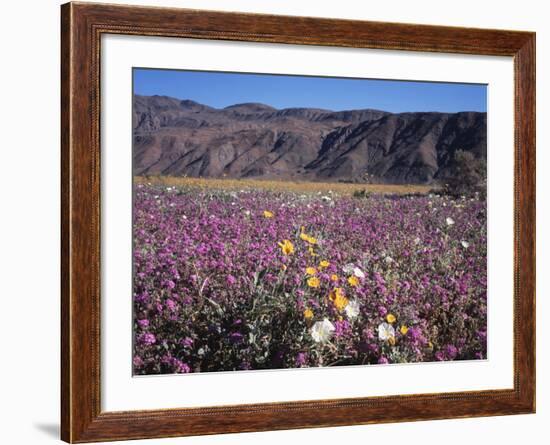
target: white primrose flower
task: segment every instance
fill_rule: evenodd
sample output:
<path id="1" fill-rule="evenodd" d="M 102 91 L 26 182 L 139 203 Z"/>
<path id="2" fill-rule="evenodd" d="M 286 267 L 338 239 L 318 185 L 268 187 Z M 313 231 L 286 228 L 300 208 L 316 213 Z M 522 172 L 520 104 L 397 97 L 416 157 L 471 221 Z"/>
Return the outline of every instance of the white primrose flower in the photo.
<path id="1" fill-rule="evenodd" d="M 414 240 L 414 244 L 416 245 L 420 244 L 421 240 L 419 237 L 416 237 Z"/>
<path id="2" fill-rule="evenodd" d="M 311 329 L 311 335 L 315 342 L 320 343 L 325 343 L 331 338 L 333 333 L 335 329 L 334 325 L 326 318 L 323 319 L 325 320 L 316 322 Z"/>
<path id="3" fill-rule="evenodd" d="M 391 324 L 384 322 L 379 325 L 377 329 L 378 332 L 378 336 L 380 340 L 385 341 L 389 339 L 390 338 L 395 337 L 395 330 Z"/>
<path id="4" fill-rule="evenodd" d="M 364 278 L 365 276 L 364 272 L 358 267 L 354 267 L 353 270 L 353 275 L 354 275 L 358 278 Z"/>
<path id="5" fill-rule="evenodd" d="M 455 222 L 451 217 L 447 217 L 446 220 L 446 224 L 449 226 L 451 226 L 455 224 Z"/>
<path id="6" fill-rule="evenodd" d="M 354 272 L 355 266 L 353 263 L 348 263 L 342 267 L 343 272 L 347 274 L 351 274 Z"/>
<path id="7" fill-rule="evenodd" d="M 392 264 L 390 263 L 394 262 L 393 258 L 390 256 L 386 256 L 385 259 L 384 259 L 387 264 Z"/>
<path id="8" fill-rule="evenodd" d="M 356 300 L 353 300 L 349 301 L 345 308 L 345 312 L 348 317 L 348 318 L 352 319 L 356 318 L 359 314 L 360 310 L 359 304 Z"/>
<path id="9" fill-rule="evenodd" d="M 462 240 L 461 243 L 461 244 L 463 247 L 463 248 L 467 249 L 470 245 L 470 243 L 466 241 Z"/>

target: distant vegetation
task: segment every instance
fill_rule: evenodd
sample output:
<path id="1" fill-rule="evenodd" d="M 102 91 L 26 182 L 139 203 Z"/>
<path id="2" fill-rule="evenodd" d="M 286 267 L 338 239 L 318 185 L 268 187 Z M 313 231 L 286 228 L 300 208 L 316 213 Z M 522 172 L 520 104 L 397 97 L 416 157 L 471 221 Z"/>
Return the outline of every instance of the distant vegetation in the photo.
<path id="1" fill-rule="evenodd" d="M 448 178 L 446 179 L 445 184 L 441 190 L 444 194 L 455 197 L 477 195 L 483 198 L 486 196 L 487 178 L 487 164 L 486 159 L 481 158 L 477 158 L 470 152 L 461 150 L 457 150 L 454 155 L 454 162 Z"/>
<path id="2" fill-rule="evenodd" d="M 406 185 L 339 183 L 321 182 L 280 181 L 276 180 L 216 178 L 197 178 L 153 175 L 155 176 L 136 176 L 133 181 L 137 184 L 145 184 L 184 187 L 192 187 L 225 190 L 266 190 L 292 192 L 309 194 L 314 193 L 319 193 L 323 194 L 332 193 L 344 196 L 354 195 L 360 197 L 365 194 L 401 195 L 418 194 L 427 194 L 432 187 L 425 185 Z"/>

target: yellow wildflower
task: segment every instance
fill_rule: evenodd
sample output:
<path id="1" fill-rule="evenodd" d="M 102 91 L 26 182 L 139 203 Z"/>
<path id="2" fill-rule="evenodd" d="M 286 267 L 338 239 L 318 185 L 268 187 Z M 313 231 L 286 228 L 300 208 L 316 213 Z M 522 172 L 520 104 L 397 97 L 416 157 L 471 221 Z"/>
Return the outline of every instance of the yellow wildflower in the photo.
<path id="1" fill-rule="evenodd" d="M 359 279 L 355 276 L 353 275 L 348 278 L 348 282 L 351 286 L 355 286 L 354 287 L 359 285 Z"/>
<path id="2" fill-rule="evenodd" d="M 394 336 L 392 336 L 388 338 L 388 343 L 393 346 L 396 344 L 396 341 Z"/>
<path id="3" fill-rule="evenodd" d="M 316 275 L 317 271 L 317 269 L 313 267 L 307 267 L 306 270 L 306 274 L 311 275 Z"/>
<path id="4" fill-rule="evenodd" d="M 337 274 L 333 274 L 330 276 L 330 280 L 334 282 L 338 281 L 339 278 Z"/>
<path id="5" fill-rule="evenodd" d="M 310 246 L 308 249 L 309 252 L 311 256 L 315 257 L 318 256 L 315 252 L 313 248 L 313 247 Z"/>
<path id="6" fill-rule="evenodd" d="M 294 247 L 291 241 L 285 239 L 283 242 L 279 242 L 278 244 L 281 248 L 283 254 L 286 255 L 291 255 L 294 251 Z"/>
<path id="7" fill-rule="evenodd" d="M 266 218 L 272 218 L 274 215 L 271 211 L 265 210 L 264 209 L 263 216 Z"/>
<path id="8" fill-rule="evenodd" d="M 406 325 L 402 325 L 400 329 L 400 331 L 402 335 L 406 335 L 409 329 Z"/>
<path id="9" fill-rule="evenodd" d="M 308 286 L 313 288 L 317 288 L 320 286 L 320 282 L 319 278 L 315 277 L 310 277 L 307 281 Z"/>
<path id="10" fill-rule="evenodd" d="M 308 243 L 313 245 L 317 244 L 317 239 L 309 235 L 304 232 L 303 232 L 301 233 L 300 234 L 300 238 Z"/>
<path id="11" fill-rule="evenodd" d="M 304 311 L 303 315 L 306 320 L 310 320 L 314 316 L 313 312 L 310 308 L 306 308 Z"/>
<path id="12" fill-rule="evenodd" d="M 331 301 L 334 301 L 335 298 L 339 296 L 343 296 L 344 295 L 344 291 L 342 288 L 338 287 L 336 288 L 335 288 L 329 293 L 329 297 Z"/>
<path id="13" fill-rule="evenodd" d="M 309 236 L 308 242 L 313 245 L 317 244 L 317 239 L 311 236 Z"/>
<path id="14" fill-rule="evenodd" d="M 319 267 L 322 268 L 326 268 L 330 266 L 330 262 L 326 260 L 322 260 L 319 264 Z"/>
<path id="15" fill-rule="evenodd" d="M 329 298 L 333 303 L 339 312 L 340 311 L 341 311 L 345 309 L 345 308 L 348 304 L 349 300 L 345 297 L 344 292 L 342 288 L 335 288 L 334 290 L 329 293 Z"/>
<path id="16" fill-rule="evenodd" d="M 341 295 L 338 295 L 333 302 L 338 311 L 341 311 L 345 309 L 348 304 L 348 300 L 345 296 Z"/>
<path id="17" fill-rule="evenodd" d="M 389 313 L 386 318 L 387 322 L 391 324 L 392 324 L 396 321 L 396 317 L 393 314 Z"/>

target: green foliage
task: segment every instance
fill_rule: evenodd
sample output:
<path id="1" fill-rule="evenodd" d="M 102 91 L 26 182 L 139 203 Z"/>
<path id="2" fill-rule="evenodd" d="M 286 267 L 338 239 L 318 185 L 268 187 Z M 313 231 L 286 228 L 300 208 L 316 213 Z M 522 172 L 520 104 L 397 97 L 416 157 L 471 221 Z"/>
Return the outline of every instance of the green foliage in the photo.
<path id="1" fill-rule="evenodd" d="M 481 158 L 476 158 L 472 152 L 461 150 L 457 150 L 454 155 L 454 163 L 449 176 L 442 190 L 444 194 L 456 197 L 463 196 L 470 196 L 477 195 L 485 199 L 486 193 L 487 164 L 485 159 Z"/>
<path id="2" fill-rule="evenodd" d="M 361 189 L 353 192 L 353 197 L 356 198 L 368 198 L 373 194 L 366 189 Z"/>

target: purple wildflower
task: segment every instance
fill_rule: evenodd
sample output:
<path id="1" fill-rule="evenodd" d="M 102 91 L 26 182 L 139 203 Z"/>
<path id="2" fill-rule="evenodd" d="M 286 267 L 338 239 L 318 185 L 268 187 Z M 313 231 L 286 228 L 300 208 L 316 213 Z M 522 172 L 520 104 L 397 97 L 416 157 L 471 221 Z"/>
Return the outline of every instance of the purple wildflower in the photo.
<path id="1" fill-rule="evenodd" d="M 156 338 L 154 334 L 147 332 L 145 332 L 138 336 L 138 343 L 142 345 L 152 345 L 156 343 Z"/>

